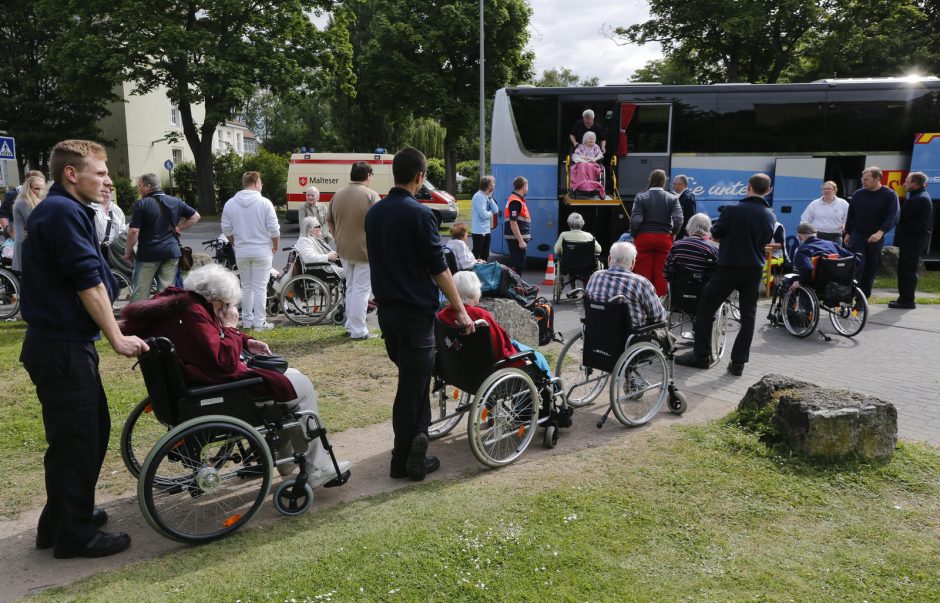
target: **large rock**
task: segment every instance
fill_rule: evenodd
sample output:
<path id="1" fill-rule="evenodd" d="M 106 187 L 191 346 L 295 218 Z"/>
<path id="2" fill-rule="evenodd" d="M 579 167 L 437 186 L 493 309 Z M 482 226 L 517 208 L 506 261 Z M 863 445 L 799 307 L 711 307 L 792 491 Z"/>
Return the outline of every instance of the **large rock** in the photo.
<path id="1" fill-rule="evenodd" d="M 897 413 L 893 404 L 870 396 L 849 391 L 829 389 L 779 375 L 766 375 L 748 390 L 738 406 L 740 415 L 752 417 L 770 417 L 774 439 L 805 455 L 833 460 L 848 457 L 864 459 L 884 459 L 892 457 L 897 441 Z"/>
<path id="2" fill-rule="evenodd" d="M 899 248 L 894 246 L 884 246 L 882 249 L 881 263 L 877 275 L 878 277 L 897 278 L 897 273 L 899 254 Z M 918 266 L 918 273 L 923 274 L 925 267 L 923 259 L 920 259 Z"/>
<path id="3" fill-rule="evenodd" d="M 205 253 L 193 251 L 193 269 L 199 268 L 206 265 L 211 263 L 214 261 L 213 257 Z"/>
<path id="4" fill-rule="evenodd" d="M 485 297 L 480 300 L 479 306 L 489 311 L 500 325 L 504 328 L 511 338 L 531 347 L 538 347 L 538 327 L 532 313 L 522 307 L 515 301 L 509 299 Z"/>

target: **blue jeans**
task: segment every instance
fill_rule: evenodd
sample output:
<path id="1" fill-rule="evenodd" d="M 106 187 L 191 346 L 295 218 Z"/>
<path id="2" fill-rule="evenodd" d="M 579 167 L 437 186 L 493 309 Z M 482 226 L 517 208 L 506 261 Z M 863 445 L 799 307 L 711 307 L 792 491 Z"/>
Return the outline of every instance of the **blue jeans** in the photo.
<path id="1" fill-rule="evenodd" d="M 161 291 L 175 283 L 179 258 L 171 258 L 166 260 L 154 261 L 145 261 L 135 260 L 132 276 L 132 292 L 130 300 L 132 302 L 148 299 L 150 295 L 151 284 L 156 277 L 157 283 L 157 290 Z"/>

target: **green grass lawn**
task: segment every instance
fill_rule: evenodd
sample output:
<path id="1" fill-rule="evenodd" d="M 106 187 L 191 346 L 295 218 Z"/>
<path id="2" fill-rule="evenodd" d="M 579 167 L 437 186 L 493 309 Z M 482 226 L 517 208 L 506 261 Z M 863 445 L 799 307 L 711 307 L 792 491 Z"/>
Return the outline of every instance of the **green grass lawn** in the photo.
<path id="1" fill-rule="evenodd" d="M 391 418 L 391 406 L 397 381 L 397 371 L 387 358 L 381 339 L 355 343 L 341 336 L 344 330 L 339 326 L 280 327 L 260 335 L 278 353 L 288 358 L 290 364 L 308 376 L 317 388 L 320 410 L 326 425 L 332 432 L 377 423 Z M 42 459 L 46 446 L 40 408 L 33 385 L 19 361 L 19 356 L 26 323 L 18 321 L 13 323 L 0 323 L 0 380 L 3 384 L 3 395 L 0 399 L 0 518 L 14 517 L 25 509 L 41 505 L 44 498 Z M 101 358 L 101 374 L 109 402 L 112 424 L 109 450 L 99 481 L 99 489 L 105 493 L 117 494 L 133 490 L 136 484 L 124 467 L 119 454 L 119 437 L 125 419 L 135 404 L 147 394 L 141 375 L 131 368 L 135 361 L 117 356 L 103 340 L 97 345 Z"/>
<path id="2" fill-rule="evenodd" d="M 182 551 L 40 594 L 43 599 L 61 601 L 392 601 L 680 601 L 924 601 L 940 599 L 940 520 L 940 452 L 925 445 L 901 443 L 893 460 L 882 464 L 815 465 L 779 455 L 727 420 L 704 425 L 625 433 L 621 443 L 515 465 L 469 478 L 422 485 L 319 512 L 283 519 L 262 530 L 247 529 L 221 542 Z"/>
<path id="3" fill-rule="evenodd" d="M 920 274 L 917 286 L 917 291 L 924 293 L 940 293 L 940 271 L 926 271 Z M 890 278 L 880 277 L 875 280 L 874 288 L 886 288 L 897 289 L 897 278 Z"/>

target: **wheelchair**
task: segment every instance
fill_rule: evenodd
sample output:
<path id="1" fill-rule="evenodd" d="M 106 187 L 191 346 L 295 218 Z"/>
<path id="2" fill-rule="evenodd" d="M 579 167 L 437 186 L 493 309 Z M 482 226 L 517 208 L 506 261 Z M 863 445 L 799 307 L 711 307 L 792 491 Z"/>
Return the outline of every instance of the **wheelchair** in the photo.
<path id="1" fill-rule="evenodd" d="M 20 303 L 20 283 L 18 278 L 12 269 L 12 261 L 8 258 L 3 258 L 0 264 L 0 320 L 10 320 L 14 318 L 19 311 Z"/>
<path id="2" fill-rule="evenodd" d="M 595 244 L 594 240 L 587 242 L 578 242 L 562 240 L 562 252 L 556 261 L 555 280 L 553 295 L 553 304 L 560 301 L 566 285 L 574 286 L 579 279 L 585 285 L 592 274 L 599 269 L 599 264 L 595 250 Z M 574 296 L 574 290 L 567 295 Z"/>
<path id="3" fill-rule="evenodd" d="M 311 325 L 319 323 L 328 317 L 333 324 L 343 324 L 345 320 L 345 279 L 337 275 L 332 268 L 332 264 L 305 264 L 294 249 L 288 247 L 291 251 L 285 271 L 293 270 L 295 275 L 288 279 L 281 289 L 279 295 L 275 300 L 276 306 L 271 309 L 271 313 L 283 313 L 290 322 L 299 325 Z M 268 286 L 273 291 L 273 282 Z"/>
<path id="4" fill-rule="evenodd" d="M 568 185 L 568 197 L 571 199 L 604 199 L 608 195 L 599 193 L 595 190 L 588 190 L 572 189 L 570 184 L 572 179 L 571 176 L 574 165 L 576 165 L 571 156 L 567 156 L 565 161 L 566 177 Z M 597 181 L 606 192 L 606 168 L 603 162 L 599 162 L 600 170 Z"/>
<path id="5" fill-rule="evenodd" d="M 697 312 L 699 297 L 710 275 L 686 270 L 677 270 L 670 281 L 664 303 L 667 313 L 666 322 L 670 333 L 676 341 L 682 340 L 684 333 L 693 331 L 694 319 Z M 716 312 L 712 330 L 711 347 L 712 365 L 717 364 L 723 357 L 727 341 L 728 322 L 732 315 L 730 297 L 728 301 L 723 302 Z"/>
<path id="6" fill-rule="evenodd" d="M 308 444 L 318 437 L 331 459 L 337 476 L 324 487 L 341 486 L 349 480 L 350 471 L 341 472 L 319 416 L 311 411 L 292 410 L 266 396 L 255 393 L 254 388 L 263 383 L 261 377 L 250 377 L 223 384 L 191 387 L 185 383 L 173 344 L 166 338 L 147 339 L 150 350 L 140 356 L 139 362 L 148 393 L 128 418 L 121 436 L 121 451 L 125 464 L 138 478 L 138 502 L 148 524 L 164 536 L 181 542 L 195 544 L 209 542 L 230 534 L 246 523 L 258 510 L 271 489 L 273 467 L 295 462 L 300 468 L 297 477 L 282 481 L 274 490 L 273 505 L 282 514 L 291 516 L 305 513 L 313 501 L 313 490 L 308 481 L 305 451 L 279 457 L 275 452 L 289 442 L 304 440 Z M 147 438 L 160 435 L 158 439 L 141 464 L 140 451 Z"/>
<path id="7" fill-rule="evenodd" d="M 637 328 L 632 326 L 625 299 L 621 294 L 606 303 L 598 303 L 585 298 L 581 332 L 572 337 L 563 347 L 554 372 L 565 383 L 567 403 L 576 408 L 592 404 L 609 382 L 609 408 L 597 423 L 598 428 L 602 427 L 612 411 L 620 423 L 628 427 L 640 426 L 650 421 L 667 401 L 669 412 L 682 415 L 688 407 L 685 397 L 677 388 L 673 379 L 674 346 L 668 333 L 665 342 L 656 337 L 655 330 L 667 328 L 665 321 Z"/>
<path id="8" fill-rule="evenodd" d="M 542 436 L 544 447 L 551 448 L 557 444 L 560 428 L 570 427 L 572 411 L 566 403 L 562 384 L 558 377 L 549 377 L 534 364 L 534 351 L 521 352 L 494 362 L 488 324 L 482 320 L 476 322 L 476 332 L 463 335 L 458 328 L 450 326 L 436 319 L 434 328 L 437 350 L 431 394 L 431 421 L 428 434 L 430 439 L 437 439 L 447 434 L 468 414 L 467 432 L 472 453 L 481 464 L 495 468 L 510 464 L 522 455 L 534 438 L 538 425 L 545 427 Z"/>
<path id="9" fill-rule="evenodd" d="M 815 277 L 811 285 L 800 284 L 796 289 L 790 290 L 790 282 L 799 275 L 791 274 L 780 281 L 774 291 L 768 318 L 773 326 L 783 325 L 790 334 L 802 338 L 809 336 L 817 327 L 821 310 L 827 311 L 832 325 L 839 334 L 851 338 L 861 332 L 867 322 L 868 306 L 866 298 L 859 288 L 855 276 L 856 257 L 833 258 L 819 257 L 813 258 L 815 265 Z M 820 332 L 821 336 L 828 341 L 828 337 Z"/>

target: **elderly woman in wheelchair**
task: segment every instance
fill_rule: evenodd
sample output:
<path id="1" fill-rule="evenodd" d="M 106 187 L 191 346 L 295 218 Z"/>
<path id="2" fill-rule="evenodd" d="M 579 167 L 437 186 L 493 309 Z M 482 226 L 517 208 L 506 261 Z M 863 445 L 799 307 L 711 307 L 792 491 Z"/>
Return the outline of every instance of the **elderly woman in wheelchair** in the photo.
<path id="1" fill-rule="evenodd" d="M 280 297 L 279 309 L 292 323 L 300 325 L 317 324 L 329 315 L 334 324 L 342 324 L 345 319 L 344 301 L 345 293 L 344 270 L 340 264 L 337 252 L 330 247 L 321 234 L 323 227 L 316 217 L 308 217 L 301 222 L 300 235 L 292 250 L 284 271 L 277 278 L 273 287 Z"/>
<path id="2" fill-rule="evenodd" d="M 605 171 L 603 163 L 604 153 L 600 146 L 596 144 L 596 134 L 590 130 L 584 133 L 582 142 L 574 149 L 571 159 L 572 163 L 570 169 L 570 188 L 575 194 L 580 193 L 597 196 L 602 199 L 606 197 L 605 180 L 604 182 Z"/>
<path id="3" fill-rule="evenodd" d="M 438 352 L 432 393 L 430 439 L 438 438 L 450 432 L 460 420 L 464 413 L 469 411 L 468 432 L 472 452 L 481 463 L 491 467 L 499 467 L 513 462 L 526 450 L 538 425 L 544 426 L 543 442 L 546 447 L 554 447 L 557 442 L 559 427 L 570 427 L 572 411 L 565 402 L 560 379 L 552 377 L 549 365 L 541 353 L 512 339 L 488 311 L 478 306 L 482 285 L 474 272 L 461 271 L 454 274 L 454 282 L 468 314 L 478 327 L 473 335 L 462 335 L 456 326 L 454 310 L 448 305 L 438 313 L 435 328 Z"/>
<path id="4" fill-rule="evenodd" d="M 186 542 L 203 542 L 220 537 L 240 527 L 257 509 L 269 490 L 272 466 L 285 476 L 299 468 L 298 478 L 283 482 L 275 492 L 275 506 L 288 516 L 305 512 L 312 500 L 314 486 L 340 486 L 348 480 L 350 463 L 336 460 L 319 416 L 316 393 L 309 379 L 278 357 L 273 357 L 268 345 L 238 331 L 236 305 L 242 296 L 238 280 L 233 272 L 213 263 L 188 273 L 183 289 L 172 287 L 149 300 L 132 304 L 123 309 L 123 332 L 153 339 L 155 346 L 139 360 L 149 395 L 130 416 L 122 436 L 122 453 L 130 470 L 139 474 L 139 497 L 147 521 L 164 535 Z M 164 433 L 141 465 L 140 447 L 148 434 L 157 434 Z"/>

